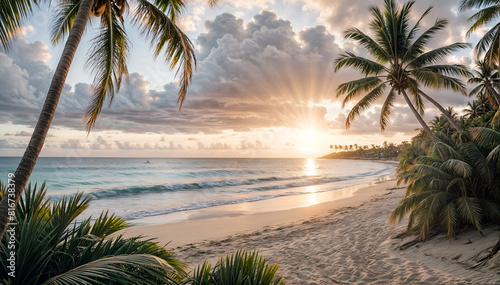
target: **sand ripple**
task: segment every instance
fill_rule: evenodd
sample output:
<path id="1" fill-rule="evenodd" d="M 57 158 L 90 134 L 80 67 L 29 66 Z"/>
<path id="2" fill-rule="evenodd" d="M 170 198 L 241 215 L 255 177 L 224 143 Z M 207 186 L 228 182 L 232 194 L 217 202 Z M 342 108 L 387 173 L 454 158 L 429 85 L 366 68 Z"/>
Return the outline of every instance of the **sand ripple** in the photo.
<path id="1" fill-rule="evenodd" d="M 356 208 L 349 207 L 332 212 L 327 215 L 285 226 L 264 229 L 250 234 L 237 235 L 224 239 L 192 244 L 177 248 L 173 251 L 191 266 L 196 266 L 204 260 L 215 262 L 216 258 L 241 248 L 249 250 L 258 249 L 271 262 L 280 264 L 280 273 L 288 280 L 288 284 L 459 284 L 500 284 L 500 268 L 488 268 L 480 270 L 468 270 L 466 264 L 461 264 L 447 260 L 438 261 L 419 251 L 419 247 L 402 252 L 395 248 L 404 241 L 390 238 L 403 231 L 404 226 L 387 226 L 387 216 L 404 194 L 402 189 L 387 190 L 385 195 L 377 197 Z"/>

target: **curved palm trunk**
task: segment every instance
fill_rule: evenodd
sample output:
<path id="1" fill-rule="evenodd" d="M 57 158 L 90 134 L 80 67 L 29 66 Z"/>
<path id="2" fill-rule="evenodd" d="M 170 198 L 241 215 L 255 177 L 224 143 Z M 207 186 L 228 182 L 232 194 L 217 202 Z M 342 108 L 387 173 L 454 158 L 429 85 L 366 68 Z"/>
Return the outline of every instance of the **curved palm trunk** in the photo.
<path id="1" fill-rule="evenodd" d="M 432 98 L 426 94 L 422 92 L 420 94 L 438 108 L 441 112 L 448 120 L 458 133 L 459 132 L 463 132 L 463 130 L 456 122 L 448 111 L 444 109 L 441 105 Z"/>
<path id="2" fill-rule="evenodd" d="M 7 229 L 9 221 L 8 210 L 13 201 L 17 204 L 25 187 L 41 151 L 57 107 L 58 102 L 64 86 L 67 74 L 89 18 L 93 0 L 83 0 L 80 5 L 74 24 L 70 32 L 60 60 L 54 75 L 42 110 L 28 146 L 15 173 L 15 188 L 14 197 L 9 198 L 6 194 L 0 202 L 0 236 L 1 238 Z"/>
<path id="3" fill-rule="evenodd" d="M 403 89 L 402 94 L 407 104 L 410 108 L 414 115 L 417 119 L 425 131 L 429 136 L 434 143 L 436 144 L 440 141 L 430 129 L 420 115 L 411 102 L 408 96 L 404 90 Z M 444 156 L 439 149 L 440 148 L 436 148 L 440 156 L 443 161 L 445 160 Z"/>

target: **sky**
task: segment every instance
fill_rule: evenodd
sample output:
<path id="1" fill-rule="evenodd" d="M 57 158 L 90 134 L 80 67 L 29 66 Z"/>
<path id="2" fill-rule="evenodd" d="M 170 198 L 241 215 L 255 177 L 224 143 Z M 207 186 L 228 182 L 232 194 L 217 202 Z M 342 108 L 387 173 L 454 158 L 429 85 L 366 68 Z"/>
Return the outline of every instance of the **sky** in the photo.
<path id="1" fill-rule="evenodd" d="M 94 157 L 313 157 L 329 154 L 331 144 L 351 144 L 366 145 L 409 141 L 420 126 L 402 99 L 396 103 L 390 124 L 383 133 L 379 127 L 379 112 L 382 102 L 378 102 L 354 121 L 350 129 L 345 129 L 345 118 L 353 104 L 341 107 L 341 98 L 336 98 L 336 88 L 341 83 L 362 77 L 358 71 L 347 69 L 334 73 L 334 60 L 345 51 L 363 55 L 363 49 L 342 36 L 346 28 L 355 27 L 368 32 L 369 5 L 383 6 L 383 0 L 226 0 L 211 9 L 203 0 L 190 0 L 178 24 L 192 41 L 196 49 L 197 67 L 181 112 L 176 102 L 179 83 L 163 57 L 154 58 L 148 43 L 125 16 L 125 29 L 131 42 L 131 51 L 128 58 L 129 82 L 124 84 L 110 107 L 105 106 L 94 129 L 87 135 L 83 115 L 92 93 L 92 76 L 85 66 L 86 53 L 97 26 L 95 19 L 85 34 L 75 56 L 50 130 L 41 156 Z M 25 21 L 21 33 L 8 52 L 0 50 L 0 156 L 21 156 L 24 151 L 38 117 L 64 44 L 52 45 L 50 38 L 51 19 L 55 5 L 38 9 L 32 17 Z M 423 24 L 429 27 L 438 17 L 449 20 L 448 27 L 437 35 L 430 47 L 436 47 L 455 42 L 476 42 L 484 29 L 466 39 L 465 33 L 471 24 L 466 21 L 473 11 L 459 12 L 457 0 L 418 0 L 413 9 L 414 22 L 430 5 L 436 5 Z M 445 89 L 428 93 L 444 106 L 452 106 L 460 113 L 471 99 Z M 472 48 L 447 57 L 447 62 L 473 66 Z M 424 119 L 429 122 L 438 112 L 428 103 Z M 130 0 L 130 11 L 136 7 Z"/>

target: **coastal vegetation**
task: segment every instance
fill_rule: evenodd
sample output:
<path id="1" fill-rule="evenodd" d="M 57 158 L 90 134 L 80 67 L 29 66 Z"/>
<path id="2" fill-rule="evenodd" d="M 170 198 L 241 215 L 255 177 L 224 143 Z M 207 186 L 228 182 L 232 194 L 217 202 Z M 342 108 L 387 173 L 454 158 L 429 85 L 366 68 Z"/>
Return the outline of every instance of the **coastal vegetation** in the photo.
<path id="1" fill-rule="evenodd" d="M 396 100 L 401 97 L 423 128 L 411 141 L 396 145 L 388 142 L 381 147 L 342 146 L 342 151 L 324 158 L 399 158 L 397 181 L 407 184 L 406 196 L 388 217 L 393 223 L 409 215 L 407 233 L 418 233 L 420 241 L 441 232 L 451 238 L 463 231 L 473 228 L 481 232 L 485 226 L 500 224 L 500 140 L 499 89 L 500 22 L 487 32 L 474 49 L 478 58 L 476 71 L 472 73 L 463 65 L 441 63 L 445 57 L 468 47 L 468 43 L 457 43 L 430 49 L 429 44 L 436 34 L 445 28 L 447 20 L 439 19 L 428 29 L 420 33 L 424 19 L 431 12 L 429 7 L 411 27 L 413 0 L 399 7 L 394 0 L 385 0 L 384 11 L 372 6 L 371 36 L 356 28 L 349 29 L 345 36 L 367 50 L 371 59 L 346 52 L 335 61 L 335 70 L 351 67 L 360 71 L 364 77 L 341 84 L 338 88 L 337 97 L 344 96 L 342 105 L 358 99 L 345 121 L 348 129 L 356 117 L 379 100 L 383 101 L 379 123 L 382 130 L 387 127 Z M 74 55 L 90 17 L 100 18 L 99 34 L 91 41 L 88 63 L 95 78 L 95 92 L 85 116 L 88 132 L 94 126 L 105 101 L 111 102 L 128 72 L 126 64 L 129 44 L 122 22 L 127 5 L 126 1 L 67 0 L 59 4 L 53 28 L 52 41 L 57 44 L 67 36 L 66 44 L 29 145 L 15 173 L 15 203 L 17 259 L 15 279 L 2 275 L 0 279 L 5 284 L 227 284 L 283 284 L 282 277 L 276 274 L 277 265 L 269 265 L 256 253 L 238 252 L 219 261 L 214 267 L 207 263 L 195 270 L 192 276 L 186 273 L 187 268 L 169 252 L 152 241 L 139 238 L 126 238 L 115 233 L 129 225 L 123 220 L 104 211 L 95 221 L 89 218 L 78 220 L 79 216 L 89 205 L 90 199 L 80 194 L 53 202 L 45 199 L 46 187 L 26 185 L 45 140 Z M 149 2 L 140 0 L 131 18 L 133 22 L 151 43 L 156 57 L 164 54 L 171 68 L 179 67 L 181 82 L 178 101 L 181 106 L 195 66 L 194 50 L 191 42 L 175 23 L 175 19 L 185 5 L 182 0 Z M 33 7 L 39 1 L 2 1 L 0 35 L 3 46 L 7 47 L 19 28 L 22 19 L 29 16 Z M 461 9 L 480 8 L 470 19 L 474 21 L 468 35 L 500 14 L 500 1 L 463 1 Z M 445 89 L 475 97 L 460 116 L 451 108 L 445 108 L 436 101 L 437 95 L 429 95 L 429 90 Z M 0 201 L 1 266 L 7 273 L 10 235 L 4 235 L 9 221 L 7 198 Z M 425 99 L 442 112 L 428 124 L 423 119 Z M 470 93 L 460 77 L 466 78 L 473 89 Z M 489 255 L 495 254 L 500 246 L 500 240 Z M 0 195 L 6 198 L 4 185 Z M 332 149 L 341 150 L 337 144 Z"/>
<path id="2" fill-rule="evenodd" d="M 358 144 L 350 145 L 330 145 L 330 149 L 337 151 L 321 157 L 323 159 L 334 159 L 332 158 L 341 159 L 375 159 L 394 160 L 398 160 L 398 154 L 404 149 L 409 148 L 409 143 L 405 141 L 399 144 L 391 143 L 385 141 L 382 146 L 373 144 L 369 147 L 368 145 L 359 146 Z"/>
<path id="3" fill-rule="evenodd" d="M 81 193 L 52 202 L 46 197 L 47 189 L 44 184 L 38 186 L 27 186 L 15 210 L 17 224 L 12 228 L 16 235 L 3 235 L 0 245 L 0 283 L 5 284 L 105 284 L 191 284 L 195 285 L 224 284 L 251 284 L 272 285 L 285 284 L 284 278 L 276 274 L 279 265 L 272 265 L 256 252 L 249 253 L 240 251 L 221 259 L 215 267 L 206 262 L 190 275 L 187 271 L 188 267 L 168 251 L 152 240 L 139 237 L 126 238 L 117 232 L 130 226 L 126 221 L 104 210 L 97 218 L 90 217 L 82 218 L 82 214 L 89 206 L 91 199 Z M 6 185 L 0 185 L 0 198 L 6 194 Z M 13 260 L 10 254 L 14 243 L 16 253 Z M 15 278 L 7 273 L 15 273 Z M 16 238 L 11 243 L 11 236 Z"/>
<path id="4" fill-rule="evenodd" d="M 498 62 L 500 51 L 500 24 L 497 24 L 484 35 L 474 50 L 478 59 L 474 73 L 469 72 L 466 66 L 442 64 L 444 57 L 467 46 L 462 42 L 430 50 L 425 46 L 436 32 L 444 28 L 446 21 L 438 19 L 433 26 L 416 38 L 415 32 L 419 30 L 420 23 L 430 10 L 426 10 L 413 27 L 408 24 L 413 0 L 397 8 L 395 1 L 386 0 L 384 12 L 375 7 L 370 8 L 373 18 L 370 25 L 374 38 L 355 28 L 346 31 L 346 38 L 353 40 L 368 51 L 373 60 L 346 53 L 336 60 L 336 70 L 345 67 L 352 67 L 360 71 L 366 77 L 341 84 L 338 88 L 337 96 L 344 95 L 343 106 L 357 97 L 362 96 L 350 111 L 346 121 L 346 128 L 364 110 L 380 99 L 388 88 L 380 114 L 380 128 L 385 130 L 395 100 L 399 95 L 403 97 L 422 127 L 420 133 L 412 139 L 411 143 L 404 143 L 398 151 L 399 163 L 397 174 L 398 183 L 407 183 L 406 195 L 389 217 L 391 223 L 401 221 L 403 217 L 408 216 L 407 234 L 418 233 L 420 241 L 444 232 L 450 239 L 462 231 L 472 228 L 481 232 L 485 226 L 500 224 L 500 169 L 499 94 Z M 446 88 L 476 98 L 464 111 L 464 116 L 459 116 L 451 107 L 446 110 L 420 88 Z M 461 9 L 480 8 L 470 19 L 474 22 L 467 36 L 500 14 L 500 1 L 463 1 Z M 420 115 L 424 112 L 422 97 L 428 100 L 442 112 L 427 125 Z M 362 148 L 354 151 L 330 154 L 324 158 L 338 158 L 347 157 L 366 158 L 375 151 Z M 466 85 L 459 79 L 451 76 L 469 77 L 468 83 L 474 88 L 466 94 Z M 488 256 L 490 257 L 500 250 L 500 239 Z"/>
<path id="5" fill-rule="evenodd" d="M 282 276 L 277 274 L 278 266 L 277 264 L 270 265 L 266 264 L 266 259 L 260 256 L 256 251 L 249 253 L 239 250 L 235 254 L 220 258 L 215 267 L 206 262 L 195 270 L 193 276 L 186 284 L 201 285 L 222 285 L 226 284 L 237 285 L 255 284 L 264 285 L 282 285 L 286 284 Z"/>
<path id="6" fill-rule="evenodd" d="M 186 266 L 167 251 L 150 240 L 145 240 L 138 237 L 128 238 L 113 234 L 129 226 L 124 220 L 105 211 L 93 221 L 91 217 L 81 219 L 80 215 L 88 208 L 91 199 L 83 197 L 82 193 L 53 202 L 46 198 L 47 188 L 43 185 L 28 185 L 16 208 L 15 215 L 17 224 L 13 227 L 15 235 L 3 235 L 0 247 L 0 258 L 1 268 L 0 283 L 5 284 L 177 284 L 186 276 Z M 15 236 L 15 258 L 13 262 L 10 253 L 12 249 L 9 236 Z M 5 196 L 6 188 L 3 184 L 0 189 L 0 196 Z M 8 272 L 15 272 L 15 278 L 8 276 Z"/>

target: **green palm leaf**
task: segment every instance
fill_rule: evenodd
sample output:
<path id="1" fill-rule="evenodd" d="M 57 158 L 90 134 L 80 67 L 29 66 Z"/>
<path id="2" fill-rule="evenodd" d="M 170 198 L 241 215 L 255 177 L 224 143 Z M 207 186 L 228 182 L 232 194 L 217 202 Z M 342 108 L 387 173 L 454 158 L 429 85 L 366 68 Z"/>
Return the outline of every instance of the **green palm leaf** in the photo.
<path id="1" fill-rule="evenodd" d="M 67 0 L 62 2 L 57 6 L 56 11 L 53 16 L 51 30 L 51 39 L 54 44 L 60 43 L 69 33 L 72 27 L 77 14 L 78 10 L 80 6 L 81 0 Z"/>
<path id="2" fill-rule="evenodd" d="M 455 236 L 456 230 L 459 220 L 459 216 L 457 208 L 454 203 L 448 203 L 447 205 L 443 207 L 442 212 L 442 218 L 441 223 L 442 225 L 445 229 L 448 237 L 451 239 L 451 237 Z"/>
<path id="3" fill-rule="evenodd" d="M 124 76 L 128 79 L 128 71 L 126 63 L 126 58 L 128 54 L 128 49 L 129 43 L 125 32 L 111 8 L 111 5 L 107 5 L 105 11 L 101 17 L 101 24 L 100 33 L 93 38 L 91 42 L 91 48 L 88 53 L 87 58 L 87 65 L 95 75 L 94 82 L 95 91 L 91 102 L 86 111 L 85 115 L 87 132 L 89 132 L 94 126 L 106 99 L 111 104 L 115 96 L 115 92 L 119 92 L 122 80 Z"/>
<path id="4" fill-rule="evenodd" d="M 138 284 L 159 284 L 156 282 L 161 282 L 164 284 L 176 284 L 176 282 L 170 278 L 165 273 L 172 270 L 168 263 L 157 257 L 151 255 L 141 254 L 136 254 L 132 255 L 126 255 L 106 257 L 80 266 L 59 275 L 55 276 L 43 283 L 43 285 L 68 285 L 91 284 L 108 284 L 108 280 L 112 280 L 121 284 L 129 284 L 133 285 Z M 143 277 L 137 274 L 132 274 L 126 267 L 132 267 L 136 269 L 147 273 L 149 277 Z M 150 279 L 150 277 L 155 277 L 155 279 Z"/>
<path id="5" fill-rule="evenodd" d="M 155 57 L 159 56 L 164 49 L 166 59 L 170 61 L 170 67 L 174 68 L 178 65 L 177 74 L 180 74 L 181 88 L 178 95 L 178 102 L 181 108 L 186 95 L 187 89 L 191 79 L 193 70 L 196 68 L 196 61 L 192 44 L 188 38 L 177 26 L 172 19 L 167 16 L 158 8 L 146 0 L 138 0 L 138 5 L 133 15 L 133 20 L 135 24 L 139 26 L 142 34 L 151 41 Z M 217 1 L 210 1 L 214 3 Z"/>
<path id="6" fill-rule="evenodd" d="M 367 75 L 377 75 L 384 71 L 388 71 L 383 65 L 371 60 L 361 57 L 355 55 L 347 52 L 346 54 L 342 54 L 335 62 L 335 72 L 342 68 L 347 67 L 352 67 L 360 70 L 363 74 Z"/>
<path id="7" fill-rule="evenodd" d="M 449 173 L 451 173 L 455 176 L 458 176 L 463 178 L 467 178 L 471 176 L 473 170 L 471 166 L 464 161 L 463 160 L 455 159 L 450 159 L 446 161 L 441 165 L 441 169 Z"/>
<path id="8" fill-rule="evenodd" d="M 38 1 L 26 0 L 2 0 L 0 3 L 0 41 L 4 49 L 10 49 L 10 41 L 15 38 L 21 26 L 22 20 L 23 20 L 32 13 L 33 6 L 38 4 Z"/>
<path id="9" fill-rule="evenodd" d="M 394 102 L 396 98 L 396 93 L 395 95 L 394 89 L 392 89 L 386 99 L 383 105 L 382 106 L 380 118 L 380 124 L 381 130 L 385 130 L 386 127 L 389 121 L 392 110 L 394 106 Z"/>
<path id="10" fill-rule="evenodd" d="M 349 128 L 353 120 L 364 110 L 370 107 L 378 98 L 382 96 L 384 89 L 385 91 L 386 85 L 382 83 L 371 91 L 356 104 L 351 110 L 348 115 L 346 122 L 346 128 Z"/>
<path id="11" fill-rule="evenodd" d="M 462 218 L 466 220 L 475 227 L 478 231 L 482 231 L 481 222 L 481 211 L 480 204 L 477 198 L 467 197 L 461 197 L 457 199 L 457 208 L 459 213 Z"/>

